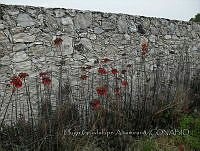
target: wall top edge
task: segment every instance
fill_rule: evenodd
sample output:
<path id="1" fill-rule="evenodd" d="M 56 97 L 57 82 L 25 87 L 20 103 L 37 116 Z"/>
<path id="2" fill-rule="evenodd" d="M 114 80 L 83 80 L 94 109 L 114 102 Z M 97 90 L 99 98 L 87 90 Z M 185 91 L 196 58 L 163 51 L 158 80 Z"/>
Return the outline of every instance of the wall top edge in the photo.
<path id="1" fill-rule="evenodd" d="M 23 7 L 35 9 L 37 8 L 49 10 L 63 9 L 66 10 L 73 10 L 80 13 L 84 13 L 88 12 L 97 13 L 108 14 L 119 15 L 123 15 L 135 17 L 142 18 L 147 18 L 161 20 L 165 20 L 173 22 L 188 24 L 196 24 L 200 25 L 200 23 L 189 21 L 178 20 L 165 18 L 157 17 L 150 17 L 139 15 L 132 15 L 124 13 L 120 13 L 104 12 L 100 11 L 86 10 L 82 10 L 70 8 L 56 7 L 55 8 L 51 7 L 34 6 L 28 5 L 9 5 L 0 3 L 0 8 L 5 7 L 14 7 L 18 8 Z"/>

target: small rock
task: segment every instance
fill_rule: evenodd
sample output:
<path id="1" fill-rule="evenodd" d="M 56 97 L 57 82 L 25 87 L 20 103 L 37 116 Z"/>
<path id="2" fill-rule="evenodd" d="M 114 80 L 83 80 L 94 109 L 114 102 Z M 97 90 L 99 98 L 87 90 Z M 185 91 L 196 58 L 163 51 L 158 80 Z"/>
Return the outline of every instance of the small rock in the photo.
<path id="1" fill-rule="evenodd" d="M 65 37 L 62 37 L 63 41 L 62 44 L 64 49 L 62 50 L 64 51 L 63 54 L 64 55 L 71 55 L 73 52 L 72 42 L 72 38 L 67 36 L 63 36 Z"/>
<path id="2" fill-rule="evenodd" d="M 29 58 L 25 52 L 23 51 L 19 51 L 21 52 L 17 52 L 13 57 L 13 61 L 16 62 L 21 62 L 27 60 Z"/>
<path id="3" fill-rule="evenodd" d="M 61 9 L 58 9 L 54 11 L 55 15 L 57 16 L 55 17 L 63 17 L 65 15 L 65 11 Z"/>
<path id="4" fill-rule="evenodd" d="M 4 35 L 4 33 L 3 32 L 0 32 L 0 41 L 4 41 L 9 39 Z"/>
<path id="5" fill-rule="evenodd" d="M 14 53 L 15 52 L 20 50 L 24 50 L 26 47 L 26 45 L 24 44 L 16 44 L 13 48 Z"/>
<path id="6" fill-rule="evenodd" d="M 28 27 L 26 26 L 31 26 L 35 25 L 35 23 L 31 17 L 27 14 L 23 13 L 24 14 L 19 14 L 16 20 L 17 20 L 17 24 L 18 22 L 17 26 Z"/>
<path id="7" fill-rule="evenodd" d="M 73 25 L 73 22 L 71 17 L 67 17 L 65 18 L 61 18 L 61 23 L 64 25 Z"/>
<path id="8" fill-rule="evenodd" d="M 155 35 L 150 35 L 149 40 L 149 41 L 154 42 L 156 41 L 156 36 Z"/>
<path id="9" fill-rule="evenodd" d="M 124 36 L 125 40 L 130 40 L 131 37 L 129 36 L 131 35 L 125 34 Z"/>
<path id="10" fill-rule="evenodd" d="M 81 38 L 80 42 L 84 47 L 86 50 L 92 50 L 92 45 L 89 39 L 85 38 Z"/>
<path id="11" fill-rule="evenodd" d="M 34 42 L 36 37 L 34 36 L 36 35 L 32 35 L 28 33 L 18 33 L 20 34 L 15 34 L 13 37 L 13 39 L 15 43 L 20 42 Z"/>
<path id="12" fill-rule="evenodd" d="M 167 39 L 171 39 L 171 35 L 165 35 L 164 38 Z"/>
<path id="13" fill-rule="evenodd" d="M 88 36 L 87 37 L 92 40 L 95 40 L 96 39 L 96 35 L 94 34 L 88 34 Z"/>
<path id="14" fill-rule="evenodd" d="M 105 31 L 101 28 L 97 27 L 94 28 L 94 33 L 96 34 L 100 34 L 104 32 Z"/>
<path id="15" fill-rule="evenodd" d="M 125 16 L 123 16 L 119 18 L 118 23 L 118 27 L 119 33 L 126 33 L 128 28 L 127 22 Z"/>
<path id="16" fill-rule="evenodd" d="M 77 14 L 74 21 L 75 21 L 75 26 L 79 29 L 85 29 L 91 25 L 92 21 L 92 14 L 91 13 L 87 13 L 83 14 L 84 13 L 81 13 Z"/>

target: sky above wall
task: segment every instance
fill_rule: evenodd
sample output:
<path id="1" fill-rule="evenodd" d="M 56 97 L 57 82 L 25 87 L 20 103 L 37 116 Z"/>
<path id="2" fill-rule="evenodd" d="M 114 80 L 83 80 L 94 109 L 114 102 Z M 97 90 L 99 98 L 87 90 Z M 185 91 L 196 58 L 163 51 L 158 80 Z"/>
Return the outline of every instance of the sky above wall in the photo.
<path id="1" fill-rule="evenodd" d="M 171 19 L 188 21 L 189 19 L 194 17 L 197 13 L 200 13 L 200 0 L 1 0 L 0 2 L 1 4 L 18 5 L 40 6 L 44 7 L 59 8 L 77 9 L 81 10 L 102 11 L 100 12 L 122 13 L 133 15 L 137 15 L 151 17 L 166 18 Z"/>

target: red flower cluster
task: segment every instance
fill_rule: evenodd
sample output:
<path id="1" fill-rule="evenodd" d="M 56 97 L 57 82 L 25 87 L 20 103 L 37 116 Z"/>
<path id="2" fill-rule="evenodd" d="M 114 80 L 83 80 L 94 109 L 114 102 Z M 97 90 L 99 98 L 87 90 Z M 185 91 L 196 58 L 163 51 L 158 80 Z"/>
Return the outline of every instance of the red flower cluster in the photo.
<path id="1" fill-rule="evenodd" d="M 20 73 L 18 76 L 22 79 L 27 78 L 25 77 L 29 76 L 28 73 Z"/>
<path id="2" fill-rule="evenodd" d="M 111 61 L 113 61 L 107 58 L 104 59 L 100 62 L 105 64 Z"/>
<path id="3" fill-rule="evenodd" d="M 19 76 L 13 76 L 12 78 L 11 76 L 11 80 L 10 83 L 17 88 L 23 87 L 22 86 L 22 82 Z"/>
<path id="4" fill-rule="evenodd" d="M 50 85 L 51 83 L 51 79 L 47 76 L 47 72 L 42 72 L 38 75 L 42 78 L 42 83 L 45 84 Z"/>
<path id="5" fill-rule="evenodd" d="M 103 96 L 107 94 L 108 86 L 106 85 L 101 85 L 103 86 L 96 87 L 96 92 L 97 90 L 98 95 Z"/>
<path id="6" fill-rule="evenodd" d="M 45 77 L 47 74 L 47 72 L 42 72 L 38 75 L 41 77 Z"/>
<path id="7" fill-rule="evenodd" d="M 45 84 L 50 85 L 51 83 L 51 81 L 49 77 L 42 77 L 42 83 Z"/>
<path id="8" fill-rule="evenodd" d="M 183 145 L 179 145 L 178 147 L 178 151 L 184 151 Z"/>
<path id="9" fill-rule="evenodd" d="M 58 38 L 54 40 L 54 43 L 56 46 L 60 46 L 62 44 L 63 40 L 60 38 Z"/>
<path id="10" fill-rule="evenodd" d="M 119 94 L 121 89 L 119 88 L 115 88 L 114 91 L 115 94 Z"/>
<path id="11" fill-rule="evenodd" d="M 118 73 L 117 69 L 113 69 L 111 70 L 112 74 L 117 74 Z"/>
<path id="12" fill-rule="evenodd" d="M 85 75 L 81 75 L 80 79 L 81 78 L 83 80 L 87 80 L 88 77 Z"/>
<path id="13" fill-rule="evenodd" d="M 93 99 L 90 103 L 92 109 L 95 110 L 99 109 L 101 104 L 100 105 L 100 101 L 97 99 Z"/>
<path id="14" fill-rule="evenodd" d="M 117 80 L 122 80 L 118 77 L 114 78 Z"/>
<path id="15" fill-rule="evenodd" d="M 182 110 L 184 112 L 188 112 L 189 110 L 189 106 L 187 105 L 183 107 Z"/>
<path id="16" fill-rule="evenodd" d="M 121 83 L 123 87 L 126 87 L 128 84 L 128 82 L 126 81 L 122 81 Z"/>
<path id="17" fill-rule="evenodd" d="M 142 44 L 142 55 L 147 55 L 145 54 L 149 51 L 148 50 L 147 48 L 148 48 L 147 45 L 148 44 Z"/>
<path id="18" fill-rule="evenodd" d="M 99 67 L 98 72 L 103 74 L 107 74 L 106 70 L 104 68 L 100 68 Z"/>

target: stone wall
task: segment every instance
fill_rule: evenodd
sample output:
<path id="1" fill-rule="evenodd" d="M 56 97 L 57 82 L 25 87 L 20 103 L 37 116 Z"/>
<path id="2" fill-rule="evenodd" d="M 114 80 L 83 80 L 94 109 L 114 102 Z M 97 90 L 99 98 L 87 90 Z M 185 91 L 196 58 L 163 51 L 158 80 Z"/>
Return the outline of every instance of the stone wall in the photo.
<path id="1" fill-rule="evenodd" d="M 87 96 L 91 95 L 94 99 L 96 91 L 92 91 L 89 83 L 99 83 L 100 78 L 96 72 L 99 67 L 103 66 L 108 70 L 116 67 L 119 71 L 128 70 L 126 77 L 129 82 L 129 87 L 135 88 L 131 91 L 133 100 L 139 94 L 144 95 L 144 91 L 149 92 L 149 96 L 154 93 L 150 91 L 156 86 L 156 93 L 164 93 L 167 84 L 177 85 L 178 82 L 187 85 L 200 63 L 200 26 L 198 23 L 157 18 L 119 14 L 85 11 L 71 9 L 55 8 L 48 8 L 24 6 L 11 6 L 0 4 L 0 76 L 1 118 L 6 109 L 11 93 L 9 85 L 10 77 L 24 71 L 29 74 L 27 81 L 31 95 L 33 112 L 37 113 L 37 91 L 36 87 L 38 80 L 38 76 L 40 72 L 49 72 L 52 77 L 52 102 L 56 102 L 58 87 L 58 81 L 60 73 L 60 61 L 62 61 L 62 71 L 63 75 L 62 80 L 69 83 L 74 93 L 73 99 L 80 98 L 79 90 L 86 92 Z M 22 110 L 27 112 L 26 92 L 25 87 L 21 87 L 12 99 L 13 100 L 17 97 L 19 101 L 15 102 L 8 106 L 9 111 L 5 116 L 9 118 L 15 110 L 19 112 Z M 144 57 L 141 51 L 141 44 L 145 43 L 148 45 L 148 52 Z M 61 37 L 63 41 L 60 48 L 54 45 L 54 40 Z M 82 74 L 87 75 L 89 79 L 85 81 L 79 79 Z M 103 65 L 101 61 L 106 58 L 113 60 Z M 90 70 L 84 71 L 80 69 L 88 65 L 92 67 Z M 75 87 L 80 84 L 85 85 L 84 89 Z M 176 87 L 170 91 L 173 93 Z M 113 77 L 110 74 L 108 78 Z M 136 102 L 140 102 L 139 98 Z"/>

